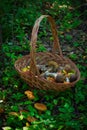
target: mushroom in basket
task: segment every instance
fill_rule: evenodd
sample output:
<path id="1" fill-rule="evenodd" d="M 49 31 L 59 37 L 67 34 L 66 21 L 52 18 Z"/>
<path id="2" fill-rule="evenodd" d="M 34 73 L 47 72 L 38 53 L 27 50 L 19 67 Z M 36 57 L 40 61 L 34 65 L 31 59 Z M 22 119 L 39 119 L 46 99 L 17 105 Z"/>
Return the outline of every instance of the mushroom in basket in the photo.
<path id="1" fill-rule="evenodd" d="M 21 69 L 23 71 L 21 72 L 26 72 L 30 70 L 30 66 L 27 66 Z"/>
<path id="2" fill-rule="evenodd" d="M 48 64 L 48 68 L 50 68 L 50 72 L 57 72 L 58 71 L 58 67 L 59 67 L 58 63 L 57 63 L 54 61 L 49 61 Z"/>

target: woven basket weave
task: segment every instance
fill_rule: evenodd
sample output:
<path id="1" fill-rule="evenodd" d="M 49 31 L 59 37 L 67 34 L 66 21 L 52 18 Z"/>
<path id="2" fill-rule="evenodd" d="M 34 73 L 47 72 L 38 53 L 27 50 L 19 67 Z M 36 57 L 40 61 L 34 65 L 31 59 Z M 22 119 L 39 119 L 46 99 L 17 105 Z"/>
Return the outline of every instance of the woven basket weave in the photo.
<path id="1" fill-rule="evenodd" d="M 31 37 L 31 41 L 30 46 L 31 46 L 30 53 L 29 55 L 24 56 L 16 61 L 15 63 L 15 67 L 19 74 L 20 74 L 21 78 L 25 80 L 29 85 L 29 86 L 39 88 L 39 89 L 50 90 L 48 89 L 53 90 L 62 91 L 68 88 L 73 87 L 80 78 L 80 73 L 77 67 L 76 66 L 70 59 L 63 56 L 60 46 L 57 34 L 57 32 L 56 28 L 55 23 L 52 17 L 48 15 L 43 15 L 37 19 L 33 28 Z M 44 63 L 44 65 L 49 61 L 53 61 L 61 65 L 64 64 L 68 64 L 76 71 L 77 79 L 73 82 L 67 83 L 69 84 L 61 83 L 51 82 L 44 78 L 42 78 L 37 67 L 37 64 L 43 65 Z M 54 40 L 52 52 L 40 52 L 36 53 L 36 48 L 37 36 L 40 23 L 41 22 L 43 18 L 47 18 L 49 20 L 51 27 L 52 33 Z M 30 70 L 26 72 L 23 72 L 22 69 L 23 68 L 27 66 L 30 66 Z M 59 53 L 59 54 L 57 53 L 58 51 Z"/>

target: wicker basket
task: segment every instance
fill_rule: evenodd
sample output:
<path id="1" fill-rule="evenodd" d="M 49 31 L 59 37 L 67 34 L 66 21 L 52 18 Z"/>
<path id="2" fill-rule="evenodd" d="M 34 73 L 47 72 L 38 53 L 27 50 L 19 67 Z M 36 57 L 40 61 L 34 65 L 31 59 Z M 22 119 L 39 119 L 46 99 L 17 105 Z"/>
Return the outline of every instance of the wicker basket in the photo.
<path id="1" fill-rule="evenodd" d="M 55 23 L 52 17 L 48 15 L 43 15 L 37 19 L 33 28 L 31 37 L 31 41 L 30 46 L 31 46 L 30 53 L 29 55 L 24 56 L 16 61 L 15 63 L 15 67 L 19 74 L 20 74 L 21 78 L 25 80 L 29 85 L 29 86 L 34 87 L 41 89 L 48 90 L 53 90 L 62 91 L 68 88 L 73 87 L 80 78 L 80 73 L 78 69 L 74 63 L 68 58 L 64 57 L 61 50 L 59 42 L 57 35 L 57 31 L 56 28 Z M 45 64 L 49 61 L 53 61 L 59 64 L 68 64 L 76 71 L 77 79 L 73 82 L 67 83 L 69 84 L 61 83 L 51 82 L 44 78 L 42 78 L 37 67 L 37 64 L 43 65 L 41 64 Z M 52 33 L 54 40 L 54 42 L 52 52 L 40 52 L 36 53 L 36 48 L 37 36 L 40 23 L 41 22 L 43 18 L 47 18 L 49 20 L 51 27 Z M 30 70 L 26 72 L 23 72 L 22 69 L 24 67 L 29 66 L 30 64 Z M 58 51 L 59 53 L 59 54 L 57 53 Z"/>

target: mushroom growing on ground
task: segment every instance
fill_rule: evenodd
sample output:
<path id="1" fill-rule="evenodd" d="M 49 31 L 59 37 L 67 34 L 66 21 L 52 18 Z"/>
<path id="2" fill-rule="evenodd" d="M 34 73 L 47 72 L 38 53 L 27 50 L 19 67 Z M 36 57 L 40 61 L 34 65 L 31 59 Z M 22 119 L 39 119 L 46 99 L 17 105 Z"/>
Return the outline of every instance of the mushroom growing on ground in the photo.
<path id="1" fill-rule="evenodd" d="M 33 93 L 34 92 L 32 92 L 28 90 L 24 92 L 25 94 L 28 98 L 28 99 L 32 100 L 36 98 L 35 97 Z"/>
<path id="2" fill-rule="evenodd" d="M 19 114 L 26 113 L 28 114 L 28 111 L 27 110 L 23 110 L 23 109 L 19 111 L 21 113 Z"/>
<path id="3" fill-rule="evenodd" d="M 9 112 L 9 116 L 10 115 L 18 117 L 19 115 L 19 113 L 17 112 Z"/>
<path id="4" fill-rule="evenodd" d="M 45 104 L 39 103 L 35 103 L 34 106 L 38 111 L 39 109 L 39 113 L 40 113 L 47 110 L 47 106 Z"/>
<path id="5" fill-rule="evenodd" d="M 37 119 L 34 117 L 28 116 L 27 119 L 27 121 L 31 123 L 32 122 L 36 121 Z"/>

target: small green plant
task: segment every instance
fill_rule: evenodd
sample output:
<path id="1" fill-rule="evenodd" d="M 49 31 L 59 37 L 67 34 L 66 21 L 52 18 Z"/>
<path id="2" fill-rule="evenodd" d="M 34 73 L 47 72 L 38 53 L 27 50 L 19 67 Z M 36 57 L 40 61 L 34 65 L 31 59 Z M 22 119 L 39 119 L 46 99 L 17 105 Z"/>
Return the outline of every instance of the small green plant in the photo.
<path id="1" fill-rule="evenodd" d="M 67 34 L 65 38 L 67 39 L 65 40 L 71 41 L 72 40 L 72 36 L 68 34 Z"/>
<path id="2" fill-rule="evenodd" d="M 76 60 L 78 56 L 75 54 L 70 54 L 69 56 L 72 60 Z"/>

